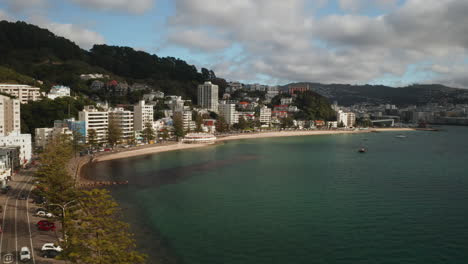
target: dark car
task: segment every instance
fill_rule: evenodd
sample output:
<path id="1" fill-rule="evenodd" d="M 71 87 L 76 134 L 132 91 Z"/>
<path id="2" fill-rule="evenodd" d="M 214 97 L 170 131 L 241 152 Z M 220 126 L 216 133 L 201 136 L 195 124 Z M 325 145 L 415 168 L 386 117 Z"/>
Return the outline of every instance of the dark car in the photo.
<path id="1" fill-rule="evenodd" d="M 1 191 L 4 195 L 5 194 L 9 191 L 11 190 L 11 186 L 7 185 L 3 187 L 2 186 Z"/>
<path id="2" fill-rule="evenodd" d="M 55 229 L 56 228 L 54 223 L 46 220 L 42 220 L 37 223 L 37 225 L 39 230 L 48 231 L 54 231 Z"/>
<path id="3" fill-rule="evenodd" d="M 43 251 L 42 252 L 42 256 L 45 258 L 54 258 L 60 254 L 60 252 L 58 252 L 55 250 L 45 250 Z"/>
<path id="4" fill-rule="evenodd" d="M 24 194 L 20 194 L 22 195 L 18 196 L 18 199 L 21 200 L 26 200 L 27 198 L 28 197 Z"/>

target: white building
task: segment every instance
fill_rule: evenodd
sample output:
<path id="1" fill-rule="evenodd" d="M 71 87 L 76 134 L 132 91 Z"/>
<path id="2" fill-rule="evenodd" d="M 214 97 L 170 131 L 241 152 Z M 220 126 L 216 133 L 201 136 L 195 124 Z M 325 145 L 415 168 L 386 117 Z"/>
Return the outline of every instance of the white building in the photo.
<path id="1" fill-rule="evenodd" d="M 53 134 L 54 128 L 36 128 L 35 131 L 35 147 L 45 148 L 53 139 Z"/>
<path id="2" fill-rule="evenodd" d="M 118 125 L 122 132 L 122 139 L 126 139 L 131 138 L 134 136 L 134 131 L 133 127 L 134 123 L 133 112 L 131 111 L 126 110 L 122 108 L 111 108 L 109 111 L 109 121 L 114 121 Z"/>
<path id="3" fill-rule="evenodd" d="M 354 127 L 356 120 L 356 116 L 354 113 L 350 112 L 345 112 L 341 110 L 340 109 L 337 113 L 337 120 L 338 126 L 343 125 L 346 127 Z"/>
<path id="4" fill-rule="evenodd" d="M 284 105 L 288 105 L 292 103 L 293 102 L 293 98 L 291 97 L 284 97 L 286 98 L 282 98 L 280 99 L 281 103 L 279 104 Z"/>
<path id="5" fill-rule="evenodd" d="M 28 101 L 35 101 L 40 100 L 41 96 L 40 88 L 34 87 L 28 85 L 8 84 L 0 84 L 0 92 L 12 95 L 19 99 L 22 104 L 28 103 Z"/>
<path id="6" fill-rule="evenodd" d="M 20 117 L 20 101 L 17 99 L 12 99 L 6 96 L 0 95 L 0 136 L 5 136 L 12 132 L 20 132 L 20 126 L 21 122 Z"/>
<path id="7" fill-rule="evenodd" d="M 66 86 L 58 85 L 57 86 L 53 86 L 47 95 L 48 98 L 53 100 L 60 97 L 65 97 L 70 96 L 70 88 Z"/>
<path id="8" fill-rule="evenodd" d="M 17 131 L 13 131 L 9 135 L 0 137 L 0 146 L 19 146 L 20 148 L 19 159 L 20 157 L 20 165 L 23 165 L 30 162 L 32 156 L 32 152 L 31 135 L 29 134 L 19 134 L 21 133 Z"/>
<path id="9" fill-rule="evenodd" d="M 203 84 L 199 85 L 198 86 L 198 105 L 211 111 L 216 112 L 218 111 L 218 85 L 214 85 L 210 82 L 208 81 Z"/>
<path id="10" fill-rule="evenodd" d="M 271 122 L 271 109 L 266 106 L 262 106 L 264 107 L 260 108 L 260 112 L 259 119 L 260 123 L 266 124 L 270 124 Z"/>
<path id="11" fill-rule="evenodd" d="M 143 100 L 148 101 L 153 101 L 155 99 L 159 99 L 164 98 L 164 92 L 158 91 L 154 91 L 143 95 Z"/>
<path id="12" fill-rule="evenodd" d="M 80 75 L 80 79 L 83 80 L 98 79 L 109 78 L 109 75 L 106 75 L 97 73 L 94 73 L 90 74 L 82 74 Z"/>
<path id="13" fill-rule="evenodd" d="M 179 112 L 184 110 L 184 105 L 185 101 L 184 99 L 183 101 L 181 96 L 168 96 L 166 99 L 165 104 L 169 106 L 170 109 L 174 112 Z"/>
<path id="14" fill-rule="evenodd" d="M 235 109 L 235 104 L 232 104 L 223 103 L 219 104 L 219 115 L 223 116 L 227 124 L 232 125 L 236 123 L 238 123 L 239 117 L 239 116 L 236 110 Z"/>
<path id="15" fill-rule="evenodd" d="M 87 135 L 91 129 L 95 130 L 97 135 L 97 142 L 105 142 L 108 128 L 108 115 L 109 115 L 107 111 L 100 111 L 93 106 L 89 106 L 85 106 L 83 110 L 79 112 L 79 121 L 84 121 L 85 123 Z M 88 142 L 88 139 L 85 140 Z"/>
<path id="16" fill-rule="evenodd" d="M 146 104 L 144 100 L 138 102 L 138 104 L 134 105 L 134 124 L 133 126 L 135 131 L 140 131 L 144 129 L 145 128 L 145 124 L 149 122 L 150 123 L 152 124 L 154 120 L 154 110 L 152 105 L 150 105 Z"/>

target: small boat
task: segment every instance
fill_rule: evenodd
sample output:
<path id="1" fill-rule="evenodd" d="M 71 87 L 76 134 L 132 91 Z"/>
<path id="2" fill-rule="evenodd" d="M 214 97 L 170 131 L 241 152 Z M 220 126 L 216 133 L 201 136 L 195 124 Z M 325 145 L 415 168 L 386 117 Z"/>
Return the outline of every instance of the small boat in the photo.
<path id="1" fill-rule="evenodd" d="M 408 136 L 402 135 L 397 135 L 396 138 L 405 138 Z"/>
<path id="2" fill-rule="evenodd" d="M 359 149 L 358 152 L 361 153 L 365 153 L 367 150 L 363 147 Z"/>

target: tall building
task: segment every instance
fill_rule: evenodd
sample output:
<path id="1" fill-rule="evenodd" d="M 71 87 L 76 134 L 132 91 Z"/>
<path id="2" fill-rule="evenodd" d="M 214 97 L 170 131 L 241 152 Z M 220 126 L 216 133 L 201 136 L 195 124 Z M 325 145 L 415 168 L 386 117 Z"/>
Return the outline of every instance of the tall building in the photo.
<path id="1" fill-rule="evenodd" d="M 0 146 L 5 147 L 16 146 L 20 147 L 20 151 L 19 155 L 20 165 L 25 165 L 25 164 L 30 162 L 32 155 L 32 153 L 31 134 L 22 134 L 21 135 L 19 131 L 13 131 L 7 136 L 0 137 Z"/>
<path id="2" fill-rule="evenodd" d="M 341 110 L 340 109 L 337 113 L 337 122 L 339 126 L 342 125 L 343 125 L 346 127 L 354 127 L 356 120 L 356 116 L 354 113 L 350 112 L 345 112 Z"/>
<path id="3" fill-rule="evenodd" d="M 21 125 L 20 116 L 20 101 L 17 99 L 12 99 L 6 96 L 0 95 L 0 136 L 5 136 L 14 131 L 20 132 L 20 123 Z"/>
<path id="4" fill-rule="evenodd" d="M 28 103 L 28 101 L 35 101 L 40 100 L 41 95 L 40 88 L 34 87 L 28 86 L 30 85 L 7 84 L 0 84 L 0 92 L 2 92 L 14 96 L 19 99 L 22 104 Z"/>
<path id="5" fill-rule="evenodd" d="M 198 105 L 211 111 L 216 112 L 218 111 L 218 85 L 215 85 L 208 81 L 203 84 L 198 85 Z"/>
<path id="6" fill-rule="evenodd" d="M 238 123 L 239 117 L 239 116 L 236 110 L 235 109 L 235 104 L 232 104 L 223 103 L 219 104 L 219 115 L 223 116 L 227 124 L 232 125 L 236 123 Z"/>
<path id="7" fill-rule="evenodd" d="M 154 120 L 154 113 L 153 106 L 151 105 L 147 105 L 144 100 L 142 100 L 137 103 L 139 104 L 134 105 L 134 124 L 133 126 L 135 131 L 140 131 L 144 129 L 145 128 L 145 124 L 149 122 L 150 123 L 152 124 Z"/>
<path id="8" fill-rule="evenodd" d="M 270 124 L 271 122 L 271 115 L 272 113 L 271 109 L 266 106 L 262 106 L 264 107 L 260 108 L 260 112 L 259 119 L 260 123 L 266 124 Z"/>
<path id="9" fill-rule="evenodd" d="M 109 121 L 114 121 L 118 125 L 122 132 L 122 139 L 126 139 L 130 138 L 134 136 L 134 131 L 133 127 L 134 123 L 134 119 L 133 112 L 131 111 L 125 110 L 122 108 L 113 108 L 109 110 Z"/>
<path id="10" fill-rule="evenodd" d="M 91 106 L 85 106 L 83 110 L 79 112 L 79 121 L 84 121 L 86 125 L 86 134 L 89 135 L 89 131 L 92 129 L 96 131 L 97 137 L 98 142 L 105 142 L 108 128 L 108 111 L 101 111 L 90 105 Z"/>

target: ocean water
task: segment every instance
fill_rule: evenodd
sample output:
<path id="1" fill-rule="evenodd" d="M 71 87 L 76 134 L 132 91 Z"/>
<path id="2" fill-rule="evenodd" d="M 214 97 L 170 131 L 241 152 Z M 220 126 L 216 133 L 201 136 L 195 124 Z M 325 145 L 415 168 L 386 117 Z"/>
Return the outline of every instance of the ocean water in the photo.
<path id="1" fill-rule="evenodd" d="M 468 127 L 443 127 L 441 132 L 414 131 L 280 138 L 233 141 L 226 144 L 199 149 L 179 151 L 96 164 L 90 171 L 95 177 L 129 181 L 130 185 L 111 188 L 113 195 L 122 205 L 125 219 L 130 222 L 137 235 L 139 247 L 150 255 L 149 263 L 214 263 L 237 264 L 305 263 L 468 263 Z M 367 147 L 369 152 L 362 154 L 356 152 L 362 146 Z M 397 134 L 404 134 L 407 138 L 397 138 Z"/>

